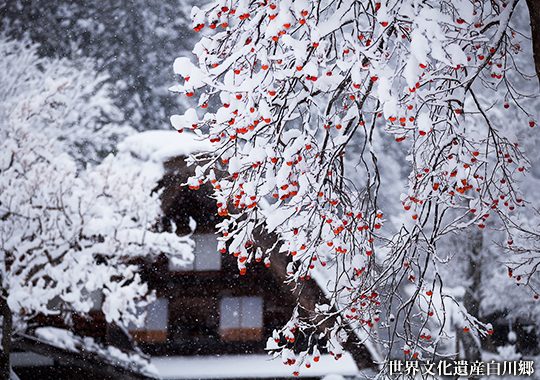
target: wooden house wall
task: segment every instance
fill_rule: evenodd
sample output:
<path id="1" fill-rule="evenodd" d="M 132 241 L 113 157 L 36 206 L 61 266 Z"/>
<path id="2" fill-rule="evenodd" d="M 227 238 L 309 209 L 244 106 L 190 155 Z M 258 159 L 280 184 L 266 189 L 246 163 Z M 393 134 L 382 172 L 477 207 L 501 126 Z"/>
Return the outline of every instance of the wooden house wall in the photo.
<path id="1" fill-rule="evenodd" d="M 169 306 L 169 328 L 167 332 L 167 342 L 142 342 L 138 344 L 147 353 L 155 355 L 167 354 L 176 355 L 263 352 L 266 344 L 266 339 L 271 336 L 274 329 L 282 327 L 288 320 L 294 307 L 294 301 L 291 294 L 276 280 L 262 263 L 252 266 L 245 275 L 240 275 L 236 265 L 236 258 L 225 253 L 222 258 L 222 267 L 221 271 L 197 272 L 169 272 L 166 260 L 152 264 L 144 269 L 142 275 L 152 289 L 157 290 L 157 297 L 167 299 Z M 263 302 L 261 330 L 253 329 L 234 332 L 230 330 L 227 336 L 220 329 L 220 300 L 224 297 L 261 297 Z"/>

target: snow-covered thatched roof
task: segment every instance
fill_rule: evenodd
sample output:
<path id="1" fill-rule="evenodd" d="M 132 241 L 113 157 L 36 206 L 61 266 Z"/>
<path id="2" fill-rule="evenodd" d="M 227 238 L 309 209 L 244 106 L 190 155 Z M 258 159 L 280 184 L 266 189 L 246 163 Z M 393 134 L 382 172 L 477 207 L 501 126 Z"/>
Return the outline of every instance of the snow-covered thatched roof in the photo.
<path id="1" fill-rule="evenodd" d="M 210 151 L 212 148 L 210 141 L 201 141 L 194 133 L 187 131 L 180 133 L 173 131 L 156 130 L 143 132 L 130 136 L 118 145 L 118 152 L 129 152 L 144 161 L 151 160 L 155 162 L 163 162 L 170 158 L 177 156 L 187 156 L 194 153 L 204 151 Z"/>

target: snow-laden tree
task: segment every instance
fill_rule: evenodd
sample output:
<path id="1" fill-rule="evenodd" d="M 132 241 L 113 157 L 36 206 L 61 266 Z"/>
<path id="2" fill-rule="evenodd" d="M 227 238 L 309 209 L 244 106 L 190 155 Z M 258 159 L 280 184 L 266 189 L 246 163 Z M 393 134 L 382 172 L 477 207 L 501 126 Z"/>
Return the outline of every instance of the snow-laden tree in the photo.
<path id="1" fill-rule="evenodd" d="M 101 93 L 93 93 L 95 76 L 86 68 L 77 69 L 75 63 L 64 60 L 36 59 L 34 46 L 27 41 L 19 42 L 0 39 L 1 64 L 0 83 L 12 85 L 2 87 L 0 110 L 0 302 L 2 321 L 2 349 L 0 357 L 2 378 L 8 378 L 11 337 L 25 329 L 25 322 L 40 313 L 47 315 L 55 314 L 88 313 L 95 302 L 91 294 L 103 293 L 102 309 L 108 322 L 138 322 L 135 303 L 150 300 L 152 295 L 131 263 L 137 256 L 168 253 L 181 262 L 191 258 L 191 241 L 171 233 L 160 233 L 154 227 L 161 214 L 158 194 L 150 195 L 163 170 L 160 163 L 139 161 L 128 152 L 108 156 L 97 166 L 87 165 L 86 170 L 79 171 L 74 157 L 81 158 L 77 153 L 68 154 L 77 135 L 70 133 L 69 127 L 84 128 L 84 117 L 94 118 L 96 112 L 85 116 L 84 111 L 108 107 L 111 101 Z M 90 128 L 86 133 L 94 133 Z"/>
<path id="2" fill-rule="evenodd" d="M 327 349 L 339 357 L 342 344 L 351 330 L 367 341 L 378 342 L 386 353 L 399 350 L 408 357 L 437 359 L 437 352 L 445 343 L 450 304 L 462 330 L 477 337 L 491 333 L 491 327 L 469 314 L 445 288 L 439 269 L 463 254 L 440 249 L 445 237 L 472 229 L 493 230 L 504 235 L 504 250 L 528 243 L 517 235 L 534 236 L 535 225 L 519 218 L 526 202 L 517 184 L 530 167 L 518 139 L 537 123 L 531 108 L 538 81 L 523 63 L 532 62 L 532 55 L 524 56 L 522 45 L 530 37 L 511 27 L 518 0 L 391 1 L 221 0 L 191 12 L 195 31 L 208 30 L 194 48 L 197 64 L 188 57 L 177 58 L 173 69 L 186 80 L 171 90 L 199 98 L 199 104 L 207 113 L 191 109 L 170 119 L 179 132 L 188 127 L 215 144 L 215 160 L 202 164 L 190 184 L 212 181 L 221 214 L 229 214 L 229 220 L 221 224 L 222 244 L 237 256 L 241 274 L 254 261 L 271 262 L 270 252 L 252 251 L 249 247 L 260 227 L 279 236 L 279 251 L 290 256 L 289 279 L 301 290 L 303 279 L 314 277 L 328 293 L 329 305 L 295 313 L 289 324 L 274 336 L 279 343 L 270 347 L 297 370 L 315 351 L 295 352 L 294 335 L 303 334 L 315 345 L 314 326 L 326 326 Z M 515 281 L 531 285 L 530 278 L 540 261 L 538 248 L 523 253 L 519 249 L 505 260 Z M 224 166 L 228 175 L 216 179 L 215 171 Z M 395 212 L 397 204 L 405 210 Z"/>

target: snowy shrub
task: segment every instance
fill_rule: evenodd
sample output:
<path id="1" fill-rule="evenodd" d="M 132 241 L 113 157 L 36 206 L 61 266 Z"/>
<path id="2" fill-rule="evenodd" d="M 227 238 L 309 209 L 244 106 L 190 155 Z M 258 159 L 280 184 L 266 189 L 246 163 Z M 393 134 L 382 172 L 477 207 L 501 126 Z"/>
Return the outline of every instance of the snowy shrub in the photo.
<path id="1" fill-rule="evenodd" d="M 76 160 L 83 160 L 85 155 L 74 147 L 75 142 L 90 141 L 96 147 L 112 143 L 109 132 L 102 135 L 94 130 L 96 116 L 111 104 L 96 86 L 99 81 L 87 67 L 77 68 L 72 61 L 38 59 L 34 54 L 35 46 L 27 43 L 0 39 L 0 88 L 0 282 L 4 337 L 23 330 L 27 320 L 40 312 L 46 315 L 71 312 L 88 313 L 93 305 L 92 293 L 100 292 L 104 295 L 103 310 L 107 321 L 125 323 L 135 320 L 135 304 L 152 296 L 131 262 L 140 256 L 167 253 L 186 263 L 192 258 L 190 240 L 171 233 L 160 233 L 153 228 L 161 213 L 158 195 L 151 193 L 162 173 L 161 163 L 140 161 L 128 151 L 108 156 L 98 166 L 86 165 L 86 170 L 78 170 Z"/>

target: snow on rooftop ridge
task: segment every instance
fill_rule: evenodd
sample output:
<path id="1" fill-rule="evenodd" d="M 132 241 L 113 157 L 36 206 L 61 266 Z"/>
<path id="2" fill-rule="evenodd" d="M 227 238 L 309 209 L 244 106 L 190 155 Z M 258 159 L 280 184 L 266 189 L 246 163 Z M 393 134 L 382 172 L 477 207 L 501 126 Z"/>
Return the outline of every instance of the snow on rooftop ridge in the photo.
<path id="1" fill-rule="evenodd" d="M 162 162 L 172 157 L 183 155 L 187 156 L 194 153 L 213 150 L 210 141 L 201 141 L 200 138 L 193 133 L 186 131 L 180 134 L 175 131 L 154 130 L 156 131 L 147 131 L 135 134 L 128 137 L 118 145 L 118 149 L 119 153 L 131 153 L 144 161 L 151 160 L 157 162 Z"/>
<path id="2" fill-rule="evenodd" d="M 71 331 L 55 327 L 40 327 L 35 330 L 35 336 L 36 338 L 53 346 L 73 352 L 91 352 L 96 354 L 106 362 L 114 365 L 132 369 L 153 377 L 158 375 L 157 369 L 149 360 L 135 352 L 130 353 L 126 353 L 115 347 L 111 346 L 103 347 L 96 343 L 94 339 L 90 337 L 80 337 L 76 335 Z"/>
<path id="3" fill-rule="evenodd" d="M 41 339 L 54 346 L 71 351 L 75 352 L 77 351 L 75 341 L 76 343 L 76 338 L 72 332 L 67 330 L 62 329 L 53 327 L 44 327 L 40 328 L 37 328 L 35 332 L 36 337 Z"/>

